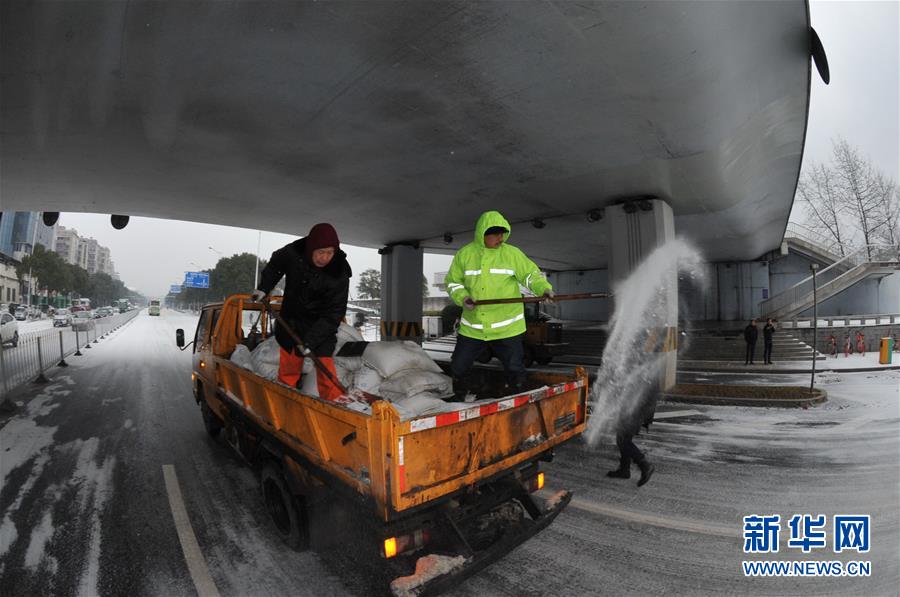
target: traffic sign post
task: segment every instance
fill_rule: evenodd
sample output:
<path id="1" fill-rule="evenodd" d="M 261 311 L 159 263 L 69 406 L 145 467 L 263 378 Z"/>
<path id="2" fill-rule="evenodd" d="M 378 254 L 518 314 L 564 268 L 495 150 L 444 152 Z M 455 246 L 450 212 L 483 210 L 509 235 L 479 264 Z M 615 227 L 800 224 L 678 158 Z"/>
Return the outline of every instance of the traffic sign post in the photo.
<path id="1" fill-rule="evenodd" d="M 185 272 L 185 277 L 183 286 L 187 288 L 209 288 L 209 272 Z"/>

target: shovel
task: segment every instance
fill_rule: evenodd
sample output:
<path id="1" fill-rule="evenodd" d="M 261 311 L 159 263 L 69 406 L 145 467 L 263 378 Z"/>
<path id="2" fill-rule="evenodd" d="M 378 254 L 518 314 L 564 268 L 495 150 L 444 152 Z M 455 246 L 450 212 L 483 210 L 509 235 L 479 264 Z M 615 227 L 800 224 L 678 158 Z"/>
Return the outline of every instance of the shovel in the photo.
<path id="1" fill-rule="evenodd" d="M 475 306 L 484 305 L 508 304 L 517 303 L 530 303 L 541 302 L 549 300 L 553 302 L 561 301 L 591 299 L 608 298 L 612 295 L 609 293 L 581 293 L 579 294 L 571 294 L 555 295 L 552 299 L 543 296 L 537 297 L 524 297 L 496 299 L 486 299 L 475 301 Z"/>
<path id="2" fill-rule="evenodd" d="M 299 336 L 284 320 L 276 311 L 270 311 L 273 317 L 288 333 L 302 353 L 304 357 L 310 357 L 315 365 L 336 388 L 344 395 L 348 395 L 348 391 L 339 380 L 321 361 L 313 352 L 307 349 Z M 367 392 L 359 390 L 359 392 L 368 404 L 372 404 L 380 398 Z"/>

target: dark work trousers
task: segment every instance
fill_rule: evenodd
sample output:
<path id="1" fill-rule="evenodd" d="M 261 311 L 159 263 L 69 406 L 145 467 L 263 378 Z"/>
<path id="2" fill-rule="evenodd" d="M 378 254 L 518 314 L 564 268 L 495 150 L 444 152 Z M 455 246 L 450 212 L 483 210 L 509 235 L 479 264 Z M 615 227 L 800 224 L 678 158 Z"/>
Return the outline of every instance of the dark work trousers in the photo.
<path id="1" fill-rule="evenodd" d="M 629 465 L 633 462 L 642 462 L 645 456 L 634 443 L 633 440 L 635 433 L 630 430 L 626 431 L 618 431 L 616 437 L 616 441 L 620 454 L 620 463 L 624 465 Z"/>
<path id="2" fill-rule="evenodd" d="M 451 371 L 454 381 L 454 387 L 457 392 L 461 392 L 467 389 L 465 378 L 477 358 L 486 347 L 490 347 L 491 351 L 503 364 L 507 382 L 512 386 L 518 386 L 524 383 L 526 375 L 524 364 L 523 334 L 498 340 L 490 341 L 477 340 L 460 334 L 457 338 L 456 346 L 451 358 Z"/>
<path id="3" fill-rule="evenodd" d="M 772 342 L 764 342 L 764 363 L 771 363 L 772 347 Z"/>
<path id="4" fill-rule="evenodd" d="M 755 342 L 747 342 L 746 354 L 745 359 L 745 364 L 752 363 L 755 357 Z"/>

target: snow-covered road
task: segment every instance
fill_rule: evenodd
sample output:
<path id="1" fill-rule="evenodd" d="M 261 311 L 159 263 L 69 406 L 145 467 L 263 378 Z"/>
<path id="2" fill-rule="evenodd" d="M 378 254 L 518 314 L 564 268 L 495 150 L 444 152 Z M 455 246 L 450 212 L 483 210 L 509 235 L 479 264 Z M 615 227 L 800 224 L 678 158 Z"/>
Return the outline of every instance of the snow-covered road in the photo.
<path id="1" fill-rule="evenodd" d="M 736 594 L 741 595 L 895 594 L 900 582 L 900 474 L 896 460 L 900 444 L 900 372 L 837 374 L 821 380 L 831 397 L 825 405 L 807 411 L 663 404 L 658 422 L 636 440 L 658 467 L 651 482 L 638 490 L 634 482 L 605 478 L 605 471 L 613 467 L 617 455 L 610 439 L 593 449 L 578 441 L 559 449 L 554 462 L 545 465 L 548 489 L 574 489 L 574 501 L 547 530 L 451 591 L 452 595 Z M 211 584 L 220 595 L 308 595 L 383 594 L 384 587 L 360 573 L 348 550 L 292 551 L 280 542 L 263 507 L 255 476 L 221 441 L 206 436 L 190 387 L 190 351 L 178 352 L 174 341 L 177 326 L 191 338 L 196 318 L 165 310 L 159 319 L 144 314 L 53 374 L 49 385 L 22 387 L 10 397 L 22 404 L 19 413 L 0 421 L 0 466 L 2 473 L 0 536 L 0 584 L 3 594 L 197 595 L 197 572 L 188 562 L 205 564 Z M 742 516 L 779 513 L 785 522 L 794 513 L 872 515 L 871 578 L 744 578 L 740 566 L 748 557 L 742 550 Z M 847 559 L 844 554 L 803 552 L 787 547 L 786 523 L 780 553 L 771 559 Z M 805 376 L 778 376 L 777 383 L 806 384 Z M 189 530 L 198 550 L 186 559 L 184 546 Z M 174 517 L 178 496 L 187 520 Z M 715 381 L 736 381 L 735 376 L 704 376 Z"/>

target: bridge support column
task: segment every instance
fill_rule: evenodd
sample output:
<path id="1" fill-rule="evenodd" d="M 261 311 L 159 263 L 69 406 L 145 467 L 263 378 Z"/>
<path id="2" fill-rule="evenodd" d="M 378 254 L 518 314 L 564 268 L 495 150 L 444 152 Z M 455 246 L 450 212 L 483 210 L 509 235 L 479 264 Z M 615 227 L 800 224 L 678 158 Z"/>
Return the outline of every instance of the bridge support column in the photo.
<path id="1" fill-rule="evenodd" d="M 675 237 L 673 212 L 670 206 L 662 200 L 650 199 L 633 201 L 607 207 L 605 211 L 610 241 L 610 250 L 608 271 L 610 288 L 615 292 L 615 286 L 630 275 L 649 254 Z M 665 284 L 666 306 L 664 313 L 658 313 L 653 322 L 648 321 L 649 335 L 646 344 L 647 349 L 664 353 L 659 382 L 661 392 L 675 385 L 677 362 L 678 290 L 677 281 L 677 269 L 664 273 L 664 280 L 654 280 L 654 285 L 660 283 Z M 613 302 L 616 306 L 619 299 L 613 296 Z"/>
<path id="2" fill-rule="evenodd" d="M 423 298 L 422 287 L 423 265 L 423 250 L 415 246 L 405 245 L 392 245 L 379 250 L 382 257 L 381 280 L 381 339 L 386 340 L 410 340 L 422 342 L 422 324 Z"/>

